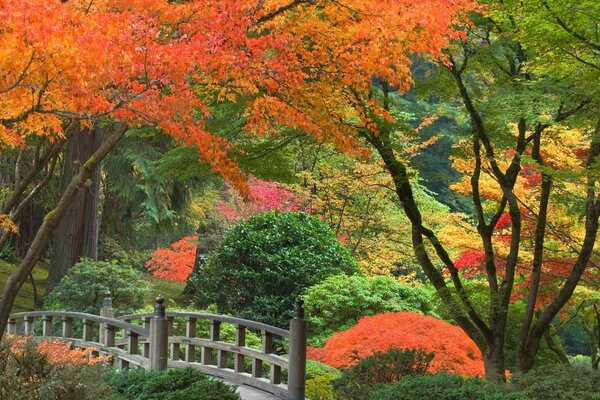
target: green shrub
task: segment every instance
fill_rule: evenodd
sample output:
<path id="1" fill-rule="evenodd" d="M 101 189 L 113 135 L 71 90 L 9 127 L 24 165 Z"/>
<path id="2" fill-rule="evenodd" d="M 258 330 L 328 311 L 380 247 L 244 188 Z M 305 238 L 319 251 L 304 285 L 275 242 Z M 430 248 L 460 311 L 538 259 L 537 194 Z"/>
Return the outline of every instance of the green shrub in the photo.
<path id="1" fill-rule="evenodd" d="M 1 249 L 0 250 L 0 260 L 3 260 L 9 263 L 15 263 L 18 259 L 16 251 L 14 247 L 8 245 Z"/>
<path id="2" fill-rule="evenodd" d="M 115 261 L 108 262 L 85 259 L 71 268 L 67 274 L 47 297 L 44 307 L 49 310 L 67 310 L 98 314 L 102 304 L 104 292 L 110 289 L 113 299 L 113 306 L 117 314 L 126 314 L 142 307 L 148 291 L 148 287 L 142 279 L 141 273 L 130 266 L 121 264 Z"/>
<path id="3" fill-rule="evenodd" d="M 307 379 L 306 384 L 306 396 L 310 400 L 342 400 L 343 398 L 332 386 L 332 382 L 337 379 L 337 374 L 326 373 L 324 374 L 315 376 L 311 379 Z"/>
<path id="4" fill-rule="evenodd" d="M 373 385 L 396 382 L 406 376 L 424 374 L 426 374 L 430 364 L 434 357 L 432 353 L 427 353 L 421 349 L 393 349 L 386 352 L 377 352 L 372 355 L 361 360 L 360 363 L 347 370 L 343 371 L 341 378 L 334 383 L 334 387 L 339 390 L 341 394 L 348 398 L 357 400 L 364 399 L 371 390 Z"/>
<path id="5" fill-rule="evenodd" d="M 458 375 L 437 374 L 435 375 L 423 375 L 407 376 L 395 383 L 376 387 L 366 398 L 370 400 L 483 400 L 527 400 L 527 398 L 518 393 L 513 393 L 507 392 L 500 388 L 489 387 L 483 380 L 475 378 L 464 379 Z"/>
<path id="6" fill-rule="evenodd" d="M 159 372 L 140 369 L 131 370 L 113 371 L 107 374 L 105 379 L 112 388 L 126 399 L 133 400 L 240 400 L 239 395 L 235 393 L 235 388 L 220 381 L 208 378 L 196 370 L 189 368 L 183 369 L 171 369 Z"/>
<path id="7" fill-rule="evenodd" d="M 31 400 L 112 400 L 117 398 L 110 388 L 102 379 L 104 366 L 84 364 L 83 365 L 53 364 L 49 362 L 48 357 L 39 353 L 36 342 L 30 341 L 19 346 L 18 351 L 14 349 L 14 340 L 6 339 L 0 342 L 0 399 Z"/>
<path id="8" fill-rule="evenodd" d="M 354 274 L 357 270 L 357 264 L 345 247 L 338 242 L 332 230 L 316 217 L 304 213 L 292 212 L 280 214 L 273 212 L 256 215 L 234 227 L 226 233 L 224 239 L 209 259 L 206 266 L 191 279 L 196 291 L 194 302 L 202 308 L 209 304 L 217 304 L 220 313 L 226 313 L 286 328 L 293 313 L 294 299 L 304 292 L 306 288 L 316 284 L 331 276 L 341 274 Z"/>
<path id="9" fill-rule="evenodd" d="M 307 289 L 304 297 L 311 344 L 318 347 L 322 346 L 324 341 L 335 332 L 348 329 L 355 325 L 358 320 L 364 316 L 390 312 L 411 311 L 427 314 L 431 314 L 432 302 L 430 294 L 425 290 L 408 286 L 400 283 L 392 277 L 379 276 L 375 277 L 351 276 L 340 275 L 327 278 L 322 282 Z"/>
<path id="10" fill-rule="evenodd" d="M 317 376 L 324 375 L 331 375 L 336 378 L 340 378 L 343 373 L 339 370 L 326 364 L 311 360 L 307 360 L 306 371 L 306 379 L 312 379 Z"/>
<path id="11" fill-rule="evenodd" d="M 514 389 L 521 392 L 532 400 L 553 400 L 557 399 L 566 400 L 600 400 L 600 371 L 598 371 L 583 367 L 571 366 L 564 366 L 560 364 L 546 365 L 533 370 L 523 375 L 514 375 L 511 382 Z"/>

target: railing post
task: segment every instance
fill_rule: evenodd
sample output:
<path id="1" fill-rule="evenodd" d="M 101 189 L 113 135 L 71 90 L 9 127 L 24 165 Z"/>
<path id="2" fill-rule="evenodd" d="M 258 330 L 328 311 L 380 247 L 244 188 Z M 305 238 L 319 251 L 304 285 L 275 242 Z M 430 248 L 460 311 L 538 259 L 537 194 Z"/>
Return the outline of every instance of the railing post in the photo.
<path id="1" fill-rule="evenodd" d="M 16 328 L 17 324 L 17 320 L 14 318 L 9 318 L 7 328 L 7 333 L 10 334 L 16 334 L 17 330 Z"/>
<path id="2" fill-rule="evenodd" d="M 100 310 L 100 317 L 114 318 L 114 310 L 112 306 L 112 297 L 111 293 L 108 289 L 104 294 L 104 298 L 102 306 Z M 99 343 L 106 343 L 106 324 L 100 322 L 99 327 Z"/>
<path id="3" fill-rule="evenodd" d="M 150 369 L 158 371 L 164 370 L 167 368 L 168 358 L 168 320 L 165 315 L 164 298 L 159 295 L 156 300 L 154 308 L 154 313 L 150 323 L 149 337 L 150 347 Z"/>
<path id="4" fill-rule="evenodd" d="M 300 297 L 296 299 L 294 317 L 290 320 L 289 341 L 289 359 L 288 382 L 288 400 L 305 400 L 305 395 L 306 360 L 307 340 L 307 323 L 304 317 L 304 310 L 303 306 L 304 302 Z"/>

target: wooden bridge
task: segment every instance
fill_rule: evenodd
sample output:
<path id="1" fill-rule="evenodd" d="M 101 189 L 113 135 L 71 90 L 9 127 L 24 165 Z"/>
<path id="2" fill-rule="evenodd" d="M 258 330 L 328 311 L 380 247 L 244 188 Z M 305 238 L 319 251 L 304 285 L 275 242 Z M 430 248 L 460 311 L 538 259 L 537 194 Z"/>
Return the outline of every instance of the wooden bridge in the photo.
<path id="1" fill-rule="evenodd" d="M 192 367 L 207 375 L 217 377 L 236 384 L 250 386 L 271 394 L 276 398 L 288 400 L 304 400 L 304 391 L 306 367 L 306 342 L 307 324 L 304 319 L 303 300 L 297 300 L 293 319 L 291 319 L 289 331 L 253 321 L 213 314 L 197 313 L 166 312 L 163 298 L 159 296 L 156 300 L 153 313 L 128 315 L 115 318 L 110 293 L 106 293 L 100 315 L 63 311 L 40 311 L 11 314 L 6 333 L 48 338 L 72 342 L 74 346 L 82 348 L 94 348 L 96 352 L 112 356 L 113 365 L 119 368 L 143 368 L 157 370 Z M 260 350 L 246 346 L 246 332 L 257 332 L 263 340 Z M 227 324 L 235 326 L 234 341 L 224 341 L 221 328 Z M 197 337 L 198 325 L 206 320 L 209 325 L 209 337 Z M 285 342 L 289 343 L 287 354 L 283 350 Z M 61 331 L 59 335 L 54 334 L 57 325 Z"/>

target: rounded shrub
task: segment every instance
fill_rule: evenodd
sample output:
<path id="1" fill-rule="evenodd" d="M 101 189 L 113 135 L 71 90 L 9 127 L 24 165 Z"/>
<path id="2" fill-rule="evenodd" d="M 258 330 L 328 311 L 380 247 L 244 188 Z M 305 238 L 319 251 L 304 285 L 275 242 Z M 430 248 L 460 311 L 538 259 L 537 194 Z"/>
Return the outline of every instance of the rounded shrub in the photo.
<path id="1" fill-rule="evenodd" d="M 407 376 L 395 383 L 377 386 L 370 393 L 368 398 L 371 400 L 413 400 L 417 399 L 422 400 L 528 400 L 528 398 L 518 393 L 507 392 L 505 388 L 489 386 L 482 380 L 477 378 L 463 378 L 457 375 L 437 374 L 435 375 L 421 375 Z"/>
<path id="2" fill-rule="evenodd" d="M 227 313 L 281 327 L 286 327 L 292 315 L 295 298 L 303 293 L 305 289 L 318 283 L 331 276 L 342 274 L 352 274 L 357 272 L 357 264 L 346 248 L 339 242 L 330 228 L 316 217 L 304 213 L 294 212 L 283 213 L 271 212 L 256 215 L 228 230 L 220 245 L 210 257 L 205 267 L 191 279 L 196 290 L 195 303 L 201 307 L 216 303 L 220 313 Z"/>
<path id="3" fill-rule="evenodd" d="M 38 342 L 10 336 L 0 341 L 0 399 L 45 400 L 119 400 L 102 378 L 105 368 L 103 364 L 92 364 L 83 351 L 75 349 L 70 350 L 68 345 L 56 342 Z"/>
<path id="4" fill-rule="evenodd" d="M 47 297 L 44 305 L 47 310 L 61 310 L 76 311 L 97 314 L 101 307 L 106 290 L 110 290 L 113 300 L 113 306 L 117 313 L 130 313 L 142 307 L 149 287 L 142 279 L 141 272 L 130 266 L 114 261 L 95 261 L 88 259 L 84 259 L 72 267 L 67 274 Z"/>
<path id="5" fill-rule="evenodd" d="M 170 369 L 161 372 L 141 369 L 115 371 L 114 370 L 106 375 L 106 381 L 115 391 L 126 399 L 133 400 L 240 400 L 239 394 L 235 393 L 235 388 L 220 381 L 208 378 L 192 368 Z"/>
<path id="6" fill-rule="evenodd" d="M 426 374 L 434 355 L 430 353 L 427 353 L 420 349 L 392 349 L 385 352 L 377 352 L 372 355 L 361 360 L 360 363 L 348 369 L 344 370 L 340 379 L 334 382 L 334 387 L 338 389 L 344 397 L 354 400 L 358 400 L 368 398 L 368 394 L 372 391 L 372 386 L 383 383 L 391 383 L 396 382 L 406 376 L 424 374 Z"/>
<path id="7" fill-rule="evenodd" d="M 340 369 L 349 368 L 359 363 L 363 359 L 377 352 L 385 352 L 391 349 L 421 349 L 428 353 L 434 353 L 434 357 L 427 372 L 434 373 L 443 371 L 464 376 L 483 376 L 484 372 L 483 360 L 480 351 L 472 340 L 458 327 L 433 317 L 410 312 L 397 312 L 377 315 L 363 318 L 353 327 L 345 331 L 338 332 L 328 339 L 323 348 L 309 348 L 308 357 Z"/>
<path id="8" fill-rule="evenodd" d="M 512 377 L 511 382 L 511 386 L 516 390 L 533 400 L 552 400 L 556 399 L 567 400 L 600 400 L 600 371 L 589 368 L 578 366 L 565 366 L 561 364 L 555 364 L 553 365 L 545 365 L 535 369 L 525 374 L 517 374 Z"/>
<path id="9" fill-rule="evenodd" d="M 428 292 L 420 288 L 415 288 L 401 283 L 392 277 L 382 276 L 373 277 L 337 275 L 326 279 L 322 282 L 307 289 L 304 297 L 311 344 L 318 346 L 323 344 L 325 340 L 335 332 L 348 329 L 355 325 L 360 318 L 386 312 L 411 311 L 426 314 L 431 314 L 433 305 L 431 297 Z"/>

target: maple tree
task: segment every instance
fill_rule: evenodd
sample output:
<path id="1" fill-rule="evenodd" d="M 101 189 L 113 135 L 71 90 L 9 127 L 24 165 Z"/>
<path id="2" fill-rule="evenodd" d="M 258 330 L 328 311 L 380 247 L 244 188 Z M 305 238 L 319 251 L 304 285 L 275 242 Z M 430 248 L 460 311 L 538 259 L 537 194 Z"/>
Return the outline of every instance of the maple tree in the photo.
<path id="1" fill-rule="evenodd" d="M 226 200 L 219 203 L 216 207 L 216 211 L 224 218 L 227 223 L 232 224 L 238 221 L 247 219 L 252 216 L 257 214 L 276 210 L 280 212 L 295 211 L 304 211 L 302 199 L 299 195 L 274 182 L 261 180 L 254 177 L 250 176 L 247 182 L 249 193 L 246 198 L 242 197 L 239 192 L 229 185 L 226 185 Z"/>
<path id="2" fill-rule="evenodd" d="M 197 238 L 193 236 L 187 236 L 170 245 L 169 248 L 160 248 L 155 250 L 150 259 L 145 266 L 147 270 L 157 277 L 177 282 L 186 282 L 192 272 L 196 253 L 196 242 Z"/>
<path id="3" fill-rule="evenodd" d="M 443 371 L 464 376 L 484 376 L 483 360 L 480 351 L 474 342 L 458 327 L 430 316 L 426 316 L 411 312 L 397 312 L 364 317 L 353 327 L 347 330 L 339 332 L 330 337 L 322 348 L 309 348 L 308 357 L 314 360 L 323 362 L 336 368 L 345 369 L 357 364 L 360 360 L 373 354 L 395 348 L 404 349 L 420 349 L 428 353 L 433 353 L 434 357 L 427 372 L 432 373 Z M 377 332 L 376 338 L 372 333 Z"/>

